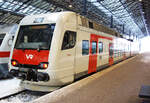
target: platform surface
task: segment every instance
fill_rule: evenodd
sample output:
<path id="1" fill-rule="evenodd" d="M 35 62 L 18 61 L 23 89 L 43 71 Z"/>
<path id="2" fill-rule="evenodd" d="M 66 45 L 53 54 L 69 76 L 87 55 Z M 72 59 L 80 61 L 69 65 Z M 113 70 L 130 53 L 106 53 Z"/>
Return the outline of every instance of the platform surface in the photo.
<path id="1" fill-rule="evenodd" d="M 139 97 L 142 98 L 149 98 L 150 100 L 150 85 L 143 85 L 143 87 L 142 85 L 139 93 Z"/>
<path id="2" fill-rule="evenodd" d="M 1 80 L 0 83 L 0 99 L 8 96 L 16 93 L 23 90 L 24 89 L 19 86 L 20 80 L 19 80 L 15 78 L 14 79 L 10 79 L 6 80 L 5 78 L 5 80 Z"/>
<path id="3" fill-rule="evenodd" d="M 34 101 L 32 102 L 35 103 L 142 103 L 142 101 L 138 96 L 142 85 L 150 85 L 150 53 L 145 53 L 137 56 L 124 61 L 120 63 L 106 69 L 107 70 L 102 71 L 82 80 L 76 82 L 59 90 L 57 90 Z"/>

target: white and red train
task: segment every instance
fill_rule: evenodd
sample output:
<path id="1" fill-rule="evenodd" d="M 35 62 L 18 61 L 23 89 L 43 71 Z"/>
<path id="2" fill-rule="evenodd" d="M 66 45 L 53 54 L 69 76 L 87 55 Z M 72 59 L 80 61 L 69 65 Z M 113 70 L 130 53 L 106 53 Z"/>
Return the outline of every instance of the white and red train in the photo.
<path id="1" fill-rule="evenodd" d="M 13 39 L 14 36 L 17 28 L 18 26 L 17 24 L 14 24 L 10 25 L 1 25 L 0 28 L 0 79 L 6 78 L 10 77 L 8 69 L 8 65 L 10 52 Z"/>
<path id="2" fill-rule="evenodd" d="M 75 13 L 71 12 L 58 12 L 60 13 L 42 14 L 38 15 L 26 16 L 20 23 L 17 34 L 15 36 L 9 64 L 10 72 L 16 77 L 22 79 L 21 85 L 26 89 L 37 91 L 52 91 L 62 86 L 70 83 L 74 81 L 75 79 L 87 74 L 89 74 L 100 70 L 105 67 L 113 64 L 117 62 L 125 59 L 138 53 L 139 48 L 138 45 L 138 40 L 131 41 L 121 38 L 118 33 L 101 25 L 99 25 Z"/>

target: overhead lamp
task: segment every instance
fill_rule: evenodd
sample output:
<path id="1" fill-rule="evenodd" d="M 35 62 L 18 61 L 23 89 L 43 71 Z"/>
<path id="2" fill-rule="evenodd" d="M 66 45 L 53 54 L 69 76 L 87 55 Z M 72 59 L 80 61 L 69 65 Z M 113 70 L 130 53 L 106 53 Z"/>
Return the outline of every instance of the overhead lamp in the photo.
<path id="1" fill-rule="evenodd" d="M 1 0 L 0 1 L 0 3 L 5 1 Z"/>
<path id="2" fill-rule="evenodd" d="M 138 0 L 141 2 L 142 2 L 142 0 Z"/>
<path id="3" fill-rule="evenodd" d="M 73 7 L 70 3 L 69 7 L 72 8 Z"/>

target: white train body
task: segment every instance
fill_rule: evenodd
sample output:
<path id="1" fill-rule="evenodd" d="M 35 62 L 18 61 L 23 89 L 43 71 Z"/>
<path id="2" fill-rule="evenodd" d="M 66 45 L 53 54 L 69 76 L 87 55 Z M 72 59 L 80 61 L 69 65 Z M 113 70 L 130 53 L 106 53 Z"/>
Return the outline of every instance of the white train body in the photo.
<path id="1" fill-rule="evenodd" d="M 8 65 L 10 53 L 12 43 L 14 35 L 15 35 L 16 30 L 18 26 L 17 24 L 12 24 L 14 25 L 1 25 L 0 28 L 0 78 L 7 78 L 8 74 Z"/>
<path id="2" fill-rule="evenodd" d="M 75 79 L 87 74 L 100 70 L 104 67 L 111 65 L 116 62 L 120 61 L 133 55 L 137 53 L 138 51 L 138 43 L 135 43 L 137 46 L 131 49 L 134 42 L 131 42 L 125 39 L 113 36 L 106 33 L 102 32 L 82 26 L 81 16 L 75 13 L 71 12 L 62 12 L 58 13 L 44 14 L 38 15 L 26 16 L 20 23 L 19 30 L 14 39 L 13 48 L 11 52 L 11 56 L 9 64 L 10 68 L 10 72 L 15 76 L 22 79 L 21 85 L 25 88 L 30 90 L 43 91 L 51 91 L 69 83 L 73 82 Z M 47 35 L 51 35 L 45 39 L 43 35 Z"/>

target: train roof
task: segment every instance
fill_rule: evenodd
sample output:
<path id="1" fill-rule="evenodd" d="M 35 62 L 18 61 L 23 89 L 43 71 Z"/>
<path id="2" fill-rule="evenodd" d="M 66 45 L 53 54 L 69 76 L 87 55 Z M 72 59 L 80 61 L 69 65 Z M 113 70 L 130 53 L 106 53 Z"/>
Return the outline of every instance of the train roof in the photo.
<path id="1" fill-rule="evenodd" d="M 45 14 L 31 15 L 24 17 L 20 23 L 22 25 L 26 25 L 31 24 L 31 22 L 34 24 L 40 24 L 44 23 L 42 24 L 47 23 L 55 23 L 59 18 L 64 16 L 67 15 L 72 14 L 76 14 L 74 12 L 66 11 L 65 12 L 61 12 L 49 13 Z"/>

